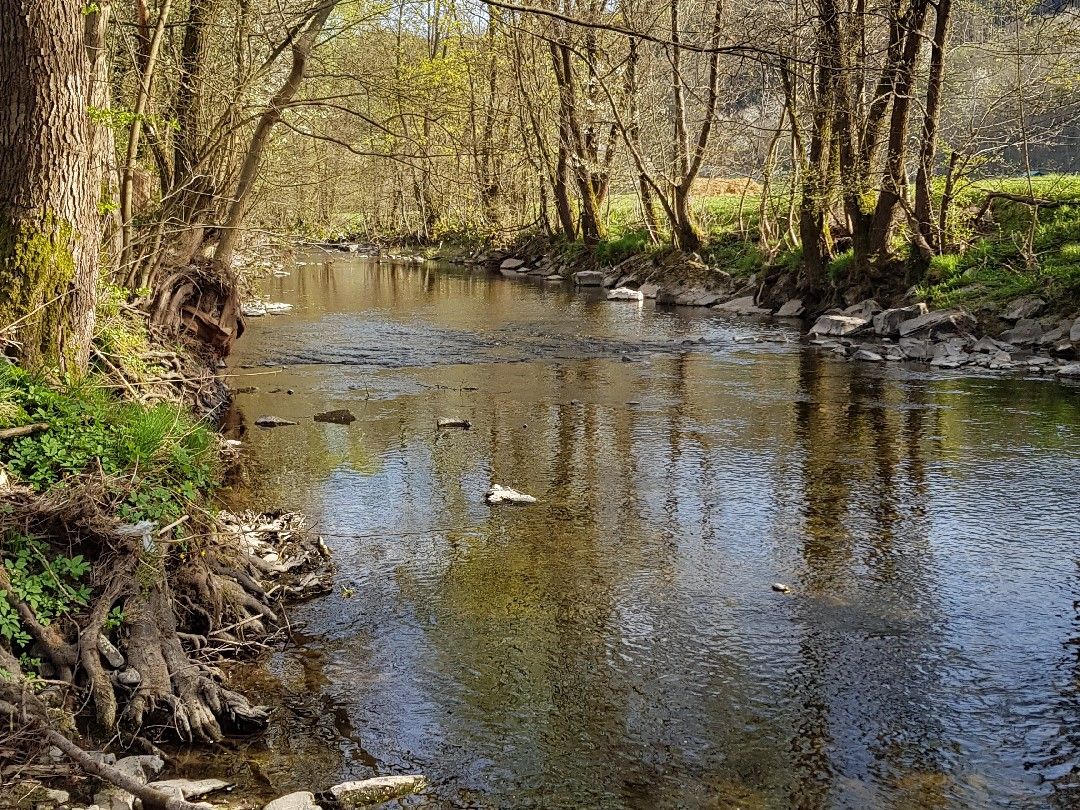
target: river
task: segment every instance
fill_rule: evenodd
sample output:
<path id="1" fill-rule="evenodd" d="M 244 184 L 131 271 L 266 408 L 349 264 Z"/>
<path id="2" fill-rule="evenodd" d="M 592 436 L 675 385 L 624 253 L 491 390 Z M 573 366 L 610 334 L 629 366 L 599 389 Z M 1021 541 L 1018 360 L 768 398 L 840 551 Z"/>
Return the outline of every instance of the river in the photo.
<path id="1" fill-rule="evenodd" d="M 305 511 L 335 553 L 339 587 L 291 614 L 297 644 L 273 656 L 260 688 L 276 709 L 271 730 L 209 767 L 278 794 L 379 774 L 424 772 L 433 786 L 405 805 L 464 808 L 605 808 L 1077 806 L 1080 795 L 1080 385 L 844 361 L 801 344 L 795 326 L 724 319 L 710 311 L 611 301 L 552 282 L 506 279 L 451 268 L 310 256 L 288 276 L 265 281 L 266 296 L 296 306 L 290 314 L 252 320 L 233 360 L 234 385 L 259 387 L 238 395 L 232 422 L 250 457 L 250 478 L 233 499 L 255 506 L 279 505 Z M 493 481 L 537 497 L 534 506 L 486 506 L 483 495 Z M 358 419 L 350 426 L 312 422 L 313 413 L 347 407 Z M 297 420 L 298 426 L 264 430 L 252 426 L 265 413 Z M 471 419 L 472 430 L 435 431 L 437 417 Z"/>

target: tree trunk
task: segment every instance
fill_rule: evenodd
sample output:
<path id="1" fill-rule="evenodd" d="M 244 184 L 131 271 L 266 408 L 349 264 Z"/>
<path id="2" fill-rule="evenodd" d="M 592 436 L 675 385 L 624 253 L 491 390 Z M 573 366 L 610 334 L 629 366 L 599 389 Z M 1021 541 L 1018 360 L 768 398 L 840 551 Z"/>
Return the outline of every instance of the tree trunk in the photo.
<path id="1" fill-rule="evenodd" d="M 951 0 L 939 0 L 936 10 L 935 30 L 931 42 L 931 56 L 920 150 L 920 157 L 915 186 L 915 220 L 924 242 L 933 249 L 940 250 L 945 235 L 937 232 L 933 209 L 932 194 L 937 133 L 945 71 L 945 48 L 948 36 L 948 28 L 951 10 Z M 923 257 L 928 262 L 930 257 Z"/>
<path id="2" fill-rule="evenodd" d="M 21 362 L 30 367 L 58 365 L 64 371 L 78 372 L 86 368 L 93 325 L 98 259 L 97 184 L 89 152 L 88 67 L 82 6 L 57 0 L 4 0 L 0 5 L 0 133 L 0 330 L 15 322 Z"/>

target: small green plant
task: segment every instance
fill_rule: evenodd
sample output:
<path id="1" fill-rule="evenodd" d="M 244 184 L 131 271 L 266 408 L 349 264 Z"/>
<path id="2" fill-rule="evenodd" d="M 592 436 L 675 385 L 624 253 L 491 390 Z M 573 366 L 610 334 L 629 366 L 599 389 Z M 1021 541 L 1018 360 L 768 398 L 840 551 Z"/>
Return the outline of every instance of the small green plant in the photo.
<path id="1" fill-rule="evenodd" d="M 112 608 L 107 616 L 103 626 L 106 633 L 108 633 L 120 628 L 127 619 L 121 606 L 117 605 Z"/>
<path id="2" fill-rule="evenodd" d="M 854 252 L 851 248 L 834 257 L 829 263 L 827 269 L 828 277 L 835 283 L 840 283 L 846 279 L 850 274 L 854 266 Z"/>
<path id="3" fill-rule="evenodd" d="M 32 610 L 38 622 L 46 625 L 77 607 L 86 607 L 91 594 L 90 588 L 80 582 L 91 568 L 81 555 L 70 557 L 53 554 L 46 543 L 40 538 L 12 533 L 4 539 L 0 552 L 0 559 L 10 581 L 12 594 Z M 25 646 L 31 642 L 19 616 L 8 600 L 0 598 L 0 634 L 14 645 Z"/>

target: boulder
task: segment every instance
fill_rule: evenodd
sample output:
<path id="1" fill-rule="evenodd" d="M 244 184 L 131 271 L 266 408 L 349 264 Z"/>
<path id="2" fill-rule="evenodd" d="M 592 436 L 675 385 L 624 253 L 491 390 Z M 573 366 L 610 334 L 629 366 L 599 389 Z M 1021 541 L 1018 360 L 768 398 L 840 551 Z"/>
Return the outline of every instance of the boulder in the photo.
<path id="1" fill-rule="evenodd" d="M 859 349 L 853 354 L 852 359 L 857 361 L 872 362 L 883 362 L 885 358 L 881 355 L 867 349 Z"/>
<path id="2" fill-rule="evenodd" d="M 267 309 L 262 303 L 256 302 L 242 304 L 240 308 L 241 314 L 245 317 L 261 317 L 267 315 Z"/>
<path id="3" fill-rule="evenodd" d="M 759 307 L 755 303 L 754 296 L 746 296 L 717 304 L 713 308 L 719 311 L 741 316 L 760 315 L 766 315 L 771 314 L 769 310 Z"/>
<path id="4" fill-rule="evenodd" d="M 1046 305 L 1046 301 L 1040 298 L 1032 296 L 1025 296 L 1012 301 L 1001 315 L 1001 319 L 1009 321 L 1016 321 L 1032 318 L 1039 314 Z"/>
<path id="5" fill-rule="evenodd" d="M 1055 345 L 1063 341 L 1068 340 L 1070 328 L 1068 322 L 1065 322 L 1043 333 L 1037 342 L 1039 346 Z"/>
<path id="6" fill-rule="evenodd" d="M 1071 378 L 1080 378 L 1080 363 L 1074 363 L 1058 368 L 1057 373 L 1059 376 Z"/>
<path id="7" fill-rule="evenodd" d="M 607 300 L 619 300 L 640 302 L 644 300 L 644 294 L 638 290 L 631 289 L 626 287 L 618 287 L 607 292 Z"/>
<path id="8" fill-rule="evenodd" d="M 521 259 L 511 257 L 513 258 L 507 258 L 502 261 L 499 270 L 517 270 L 525 265 L 525 261 Z"/>
<path id="9" fill-rule="evenodd" d="M 645 298 L 656 298 L 659 289 L 659 285 L 652 283 L 641 284 L 639 289 Z M 1077 322 L 1080 322 L 1079 318 Z"/>
<path id="10" fill-rule="evenodd" d="M 347 409 L 338 409 L 316 414 L 313 418 L 315 422 L 330 423 L 335 424 L 348 425 L 356 421 L 355 415 Z"/>
<path id="11" fill-rule="evenodd" d="M 420 775 L 388 776 L 359 781 L 348 782 L 332 787 L 329 792 L 339 804 L 345 807 L 360 807 L 387 802 L 393 799 L 412 794 L 424 788 L 427 783 L 426 778 Z"/>
<path id="12" fill-rule="evenodd" d="M 321 806 L 317 803 L 313 793 L 305 791 L 288 794 L 273 800 L 265 805 L 263 810 L 322 810 Z"/>
<path id="13" fill-rule="evenodd" d="M 843 336 L 855 333 L 869 325 L 870 319 L 856 316 L 844 315 L 831 315 L 827 314 L 819 317 L 810 330 L 810 334 L 821 336 Z"/>
<path id="14" fill-rule="evenodd" d="M 1024 318 L 1017 321 L 1016 325 L 1002 334 L 1002 339 L 1007 342 L 1019 346 L 1025 346 L 1035 344 L 1043 336 L 1043 330 L 1041 325 L 1038 321 L 1028 318 Z"/>
<path id="15" fill-rule="evenodd" d="M 903 355 L 910 360 L 921 361 L 927 361 L 933 358 L 934 352 L 934 345 L 929 339 L 911 338 L 901 338 L 899 344 L 899 348 Z"/>
<path id="16" fill-rule="evenodd" d="M 589 287 L 598 287 L 603 285 L 604 279 L 604 275 L 601 271 L 586 270 L 584 271 L 579 271 L 573 274 L 574 283 L 578 286 Z"/>
<path id="17" fill-rule="evenodd" d="M 1069 334 L 1069 340 L 1074 343 L 1080 343 L 1080 316 L 1072 323 Z"/>
<path id="18" fill-rule="evenodd" d="M 899 337 L 931 337 L 940 334 L 968 331 L 974 328 L 976 324 L 975 319 L 969 314 L 962 310 L 935 310 L 915 318 L 903 321 L 899 327 Z"/>
<path id="19" fill-rule="evenodd" d="M 276 315 L 288 313 L 293 310 L 293 305 L 285 303 L 275 302 L 269 302 L 264 305 L 266 314 Z"/>
<path id="20" fill-rule="evenodd" d="M 928 310 L 926 304 L 921 302 L 910 306 L 884 310 L 874 315 L 872 320 L 874 331 L 877 335 L 894 338 L 899 336 L 899 328 L 901 323 L 927 314 Z"/>
<path id="21" fill-rule="evenodd" d="M 781 306 L 774 315 L 780 318 L 793 318 L 801 316 L 805 312 L 805 308 L 801 299 L 791 299 Z"/>
<path id="22" fill-rule="evenodd" d="M 255 424 L 260 427 L 268 428 L 297 425 L 295 421 L 288 420 L 281 417 L 269 415 L 259 417 L 255 420 Z"/>
<path id="23" fill-rule="evenodd" d="M 999 351 L 1011 352 L 1016 348 L 1011 344 L 996 340 L 988 336 L 984 336 L 977 341 L 970 349 L 974 352 L 993 354 Z"/>
<path id="24" fill-rule="evenodd" d="M 510 488 L 504 487 L 497 484 L 493 484 L 487 492 L 485 496 L 487 503 L 492 504 L 510 503 L 511 504 L 532 504 L 537 502 L 535 498 Z"/>

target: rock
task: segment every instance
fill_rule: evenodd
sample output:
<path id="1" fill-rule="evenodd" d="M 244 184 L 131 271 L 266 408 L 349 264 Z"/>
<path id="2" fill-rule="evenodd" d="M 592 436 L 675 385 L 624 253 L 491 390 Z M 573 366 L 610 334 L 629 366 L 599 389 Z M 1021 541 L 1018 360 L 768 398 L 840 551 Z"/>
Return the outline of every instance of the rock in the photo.
<path id="1" fill-rule="evenodd" d="M 638 290 L 634 290 L 626 287 L 618 287 L 607 292 L 607 300 L 623 300 L 640 302 L 644 300 L 644 294 Z"/>
<path id="2" fill-rule="evenodd" d="M 1037 342 L 1039 346 L 1055 345 L 1060 342 L 1068 339 L 1069 333 L 1069 324 L 1066 322 L 1048 331 L 1044 332 Z"/>
<path id="3" fill-rule="evenodd" d="M 276 315 L 288 313 L 293 309 L 293 305 L 284 303 L 273 302 L 269 302 L 264 305 L 266 314 Z"/>
<path id="4" fill-rule="evenodd" d="M 296 425 L 296 422 L 272 415 L 258 417 L 255 421 L 255 424 L 260 427 L 267 428 Z"/>
<path id="5" fill-rule="evenodd" d="M 171 794 L 178 790 L 184 800 L 194 800 L 218 792 L 232 790 L 236 787 L 235 783 L 231 783 L 223 780 L 210 778 L 198 780 L 191 780 L 182 778 L 152 782 L 149 786 Z"/>
<path id="6" fill-rule="evenodd" d="M 330 423 L 335 424 L 348 425 L 356 421 L 355 415 L 347 409 L 338 409 L 316 414 L 313 418 L 315 422 Z"/>
<path id="7" fill-rule="evenodd" d="M 874 299 L 867 299 L 844 309 L 843 314 L 850 316 L 863 318 L 870 321 L 874 315 L 882 311 L 883 307 Z"/>
<path id="8" fill-rule="evenodd" d="M 647 283 L 640 286 L 639 290 L 645 298 L 656 298 L 659 289 L 659 285 L 652 283 Z M 1080 324 L 1080 319 L 1078 319 L 1078 324 Z"/>
<path id="9" fill-rule="evenodd" d="M 502 261 L 500 265 L 500 270 L 517 270 L 526 264 L 523 260 L 516 258 L 507 258 Z"/>
<path id="10" fill-rule="evenodd" d="M 999 351 L 991 357 L 988 366 L 991 370 L 996 370 L 1010 367 L 1012 363 L 1012 357 L 1008 352 Z"/>
<path id="11" fill-rule="evenodd" d="M 925 339 L 911 338 L 901 338 L 899 345 L 900 350 L 909 360 L 924 361 L 928 361 L 934 356 L 934 344 L 930 341 Z"/>
<path id="12" fill-rule="evenodd" d="M 1013 329 L 1008 330 L 1001 335 L 1002 339 L 1012 344 L 1019 346 L 1023 346 L 1035 344 L 1043 335 L 1043 330 L 1038 321 L 1028 318 L 1024 318 L 1017 321 Z"/>
<path id="13" fill-rule="evenodd" d="M 516 504 L 532 504 L 537 502 L 535 498 L 512 489 L 501 486 L 497 484 L 492 484 L 491 488 L 487 492 L 485 498 L 488 504 L 494 504 L 507 503 Z"/>
<path id="14" fill-rule="evenodd" d="M 442 429 L 459 428 L 467 430 L 471 428 L 471 423 L 468 419 L 456 418 L 439 418 L 437 421 L 437 428 Z"/>
<path id="15" fill-rule="evenodd" d="M 766 315 L 771 314 L 769 310 L 757 306 L 755 302 L 754 296 L 745 296 L 725 302 L 717 304 L 713 307 L 715 310 L 741 316 L 762 315 Z"/>
<path id="16" fill-rule="evenodd" d="M 1080 316 L 1072 323 L 1069 334 L 1069 340 L 1074 343 L 1080 343 Z"/>
<path id="17" fill-rule="evenodd" d="M 790 587 L 783 583 L 777 582 L 772 584 L 772 590 L 776 592 L 782 593 L 786 593 L 790 591 Z"/>
<path id="18" fill-rule="evenodd" d="M 885 357 L 875 352 L 865 349 L 859 349 L 853 354 L 852 359 L 856 361 L 873 362 L 883 362 Z"/>
<path id="19" fill-rule="evenodd" d="M 585 270 L 587 271 L 579 271 L 573 274 L 573 278 L 575 285 L 585 287 L 597 287 L 602 286 L 604 279 L 604 274 L 599 271 Z"/>
<path id="20" fill-rule="evenodd" d="M 114 787 L 112 787 L 99 791 L 94 796 L 94 803 L 103 810 L 134 810 L 135 797 L 131 794 Z"/>
<path id="21" fill-rule="evenodd" d="M 141 683 L 141 674 L 136 670 L 131 668 L 121 670 L 116 674 L 116 678 L 119 683 L 123 685 L 132 687 L 137 686 Z"/>
<path id="22" fill-rule="evenodd" d="M 827 315 L 820 316 L 810 330 L 810 334 L 821 336 L 843 336 L 852 334 L 866 327 L 870 321 L 866 318 L 846 315 Z"/>
<path id="23" fill-rule="evenodd" d="M 1046 306 L 1046 301 L 1040 298 L 1031 296 L 1026 296 L 1017 299 L 1011 302 L 1001 316 L 1002 320 L 1012 321 L 1016 321 L 1033 318 Z"/>
<path id="24" fill-rule="evenodd" d="M 321 806 L 317 804 L 313 793 L 307 791 L 303 791 L 286 795 L 273 800 L 265 805 L 263 810 L 322 810 Z"/>
<path id="25" fill-rule="evenodd" d="M 267 315 L 267 310 L 264 304 L 256 302 L 241 305 L 241 314 L 245 317 L 261 317 Z"/>
<path id="26" fill-rule="evenodd" d="M 1011 351 L 1015 348 L 1010 344 L 1002 342 L 986 336 L 984 336 L 971 347 L 971 351 L 993 354 L 999 351 Z"/>
<path id="27" fill-rule="evenodd" d="M 358 781 L 348 782 L 331 787 L 329 792 L 337 802 L 346 807 L 359 807 L 387 802 L 393 799 L 412 794 L 424 788 L 427 783 L 426 778 L 420 775 L 388 776 Z"/>
<path id="28" fill-rule="evenodd" d="M 783 318 L 792 318 L 801 316 L 805 312 L 805 308 L 801 299 L 791 299 L 781 306 L 775 314 L 776 317 Z"/>
<path id="29" fill-rule="evenodd" d="M 910 306 L 885 310 L 874 315 L 872 320 L 874 331 L 877 335 L 885 337 L 899 337 L 899 327 L 902 322 L 916 318 L 926 314 L 928 309 L 925 303 L 918 303 Z"/>
<path id="30" fill-rule="evenodd" d="M 1072 378 L 1080 378 L 1080 363 L 1075 363 L 1060 367 L 1057 371 L 1058 376 Z"/>
<path id="31" fill-rule="evenodd" d="M 124 656 L 120 652 L 105 635 L 99 633 L 98 642 L 98 648 L 101 655 L 113 669 L 121 669 L 125 664 Z"/>
<path id="32" fill-rule="evenodd" d="M 952 333 L 972 330 L 976 324 L 975 319 L 969 314 L 962 310 L 936 310 L 900 323 L 898 333 L 900 337 L 931 337 L 937 334 Z"/>

